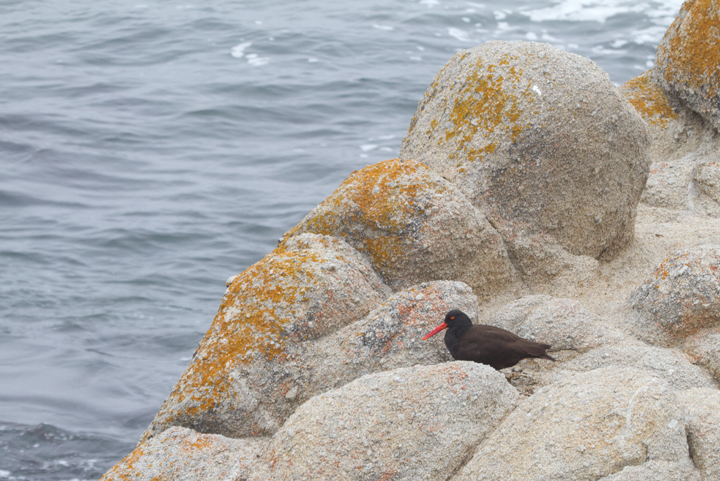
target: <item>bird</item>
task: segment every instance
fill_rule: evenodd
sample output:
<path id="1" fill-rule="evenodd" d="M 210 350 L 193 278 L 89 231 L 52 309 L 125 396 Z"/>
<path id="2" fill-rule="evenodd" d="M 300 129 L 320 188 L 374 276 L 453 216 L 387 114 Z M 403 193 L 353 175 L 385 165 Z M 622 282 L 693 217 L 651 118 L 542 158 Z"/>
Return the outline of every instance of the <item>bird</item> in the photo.
<path id="1" fill-rule="evenodd" d="M 447 313 L 443 323 L 438 326 L 422 338 L 423 341 L 446 329 L 444 340 L 446 346 L 452 356 L 456 360 L 472 361 L 488 365 L 498 370 L 516 365 L 521 360 L 527 358 L 539 358 L 554 361 L 556 360 L 545 352 L 551 345 L 534 342 L 520 337 L 506 330 L 488 325 L 473 325 L 469 317 L 460 310 L 454 309 Z"/>

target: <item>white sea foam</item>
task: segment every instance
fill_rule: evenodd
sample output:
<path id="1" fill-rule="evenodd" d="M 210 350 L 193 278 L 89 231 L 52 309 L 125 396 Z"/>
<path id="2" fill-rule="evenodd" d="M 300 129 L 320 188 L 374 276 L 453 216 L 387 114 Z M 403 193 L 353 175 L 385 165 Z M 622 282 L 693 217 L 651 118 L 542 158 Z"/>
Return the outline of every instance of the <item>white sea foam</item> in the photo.
<path id="1" fill-rule="evenodd" d="M 266 64 L 270 62 L 269 58 L 261 57 L 260 57 L 256 54 L 252 53 L 254 54 L 247 54 L 246 57 L 249 64 L 253 66 L 261 66 Z"/>
<path id="2" fill-rule="evenodd" d="M 394 30 L 394 27 L 390 26 L 381 25 L 377 24 L 373 24 L 372 27 L 378 29 L 388 31 Z"/>
<path id="3" fill-rule="evenodd" d="M 461 41 L 466 42 L 477 42 L 476 40 L 472 39 L 466 31 L 460 29 L 454 28 L 448 28 L 448 35 Z"/>
<path id="4" fill-rule="evenodd" d="M 319 59 L 312 57 L 310 57 L 306 60 L 310 63 L 315 63 L 319 62 Z"/>
<path id="5" fill-rule="evenodd" d="M 427 5 L 429 7 L 427 8 L 432 8 L 433 6 L 440 5 L 440 2 L 437 0 L 421 0 L 419 3 L 423 5 Z"/>
<path id="6" fill-rule="evenodd" d="M 367 152 L 375 149 L 379 146 L 375 144 L 364 144 L 366 145 L 361 145 L 360 148 L 363 152 Z"/>
<path id="7" fill-rule="evenodd" d="M 231 50 L 231 55 L 235 58 L 241 58 L 245 55 L 244 50 L 252 45 L 252 42 L 245 42 L 234 46 Z"/>
<path id="8" fill-rule="evenodd" d="M 674 18 L 683 2 L 679 0 L 669 0 L 658 4 L 658 2 L 647 3 L 630 0 L 561 0 L 555 2 L 555 5 L 546 8 L 520 10 L 519 13 L 526 15 L 534 22 L 551 21 L 595 21 L 603 23 L 612 16 L 625 13 L 643 13 L 650 17 L 659 19 L 655 23 L 666 25 Z"/>

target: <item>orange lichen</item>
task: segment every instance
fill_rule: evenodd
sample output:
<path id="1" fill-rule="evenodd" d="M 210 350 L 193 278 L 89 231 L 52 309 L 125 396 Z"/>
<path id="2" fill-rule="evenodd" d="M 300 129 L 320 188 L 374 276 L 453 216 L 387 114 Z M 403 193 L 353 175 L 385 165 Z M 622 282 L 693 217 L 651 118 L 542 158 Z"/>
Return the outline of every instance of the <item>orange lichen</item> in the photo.
<path id="1" fill-rule="evenodd" d="M 439 144 L 455 141 L 455 152 L 450 154 L 451 158 L 467 159 L 472 162 L 482 160 L 485 154 L 494 152 L 497 147 L 497 142 L 488 142 L 482 146 L 471 146 L 479 131 L 484 133 L 484 138 L 492 138 L 500 125 L 509 134 L 511 143 L 516 141 L 520 134 L 528 128 L 530 124 L 521 122 L 522 112 L 519 103 L 519 97 L 513 90 L 518 89 L 522 70 L 510 65 L 511 60 L 516 61 L 517 57 L 505 55 L 499 60 L 497 65 L 484 65 L 481 58 L 476 62 L 472 72 L 465 79 L 459 91 L 455 92 L 446 102 L 446 111 L 449 107 L 449 120 L 453 126 L 446 131 L 444 138 L 440 138 Z M 521 94 L 532 100 L 527 87 Z M 497 73 L 500 68 L 505 75 Z"/>
<path id="2" fill-rule="evenodd" d="M 210 412 L 228 399 L 231 381 L 226 376 L 237 366 L 249 363 L 256 355 L 271 360 L 284 354 L 285 329 L 289 323 L 293 322 L 296 304 L 306 299 L 304 285 L 313 284 L 316 275 L 311 267 L 323 260 L 316 252 L 308 250 L 287 252 L 281 245 L 260 261 L 235 278 L 224 297 L 212 325 L 201 342 L 192 362 L 171 393 L 165 405 L 187 402 L 180 412 L 165 412 L 165 424 L 172 424 L 174 419 L 193 417 L 199 414 Z"/>
<path id="3" fill-rule="evenodd" d="M 100 481 L 123 480 L 129 481 L 135 479 L 141 475 L 141 471 L 134 466 L 145 454 L 143 445 L 140 445 L 103 475 Z"/>
<path id="4" fill-rule="evenodd" d="M 717 72 L 720 64 L 720 20 L 718 11 L 720 7 L 717 0 L 695 0 L 685 2 L 678 16 L 668 30 L 665 37 L 668 41 L 663 41 L 658 47 L 658 63 L 663 68 L 664 77 L 668 82 L 681 80 L 685 84 L 695 90 L 707 96 L 716 97 L 720 94 L 720 77 Z"/>
<path id="5" fill-rule="evenodd" d="M 620 91 L 642 116 L 646 122 L 663 127 L 670 121 L 677 118 L 677 114 L 668 102 L 668 99 L 660 87 L 652 81 L 651 74 L 651 70 L 644 73 L 630 80 L 620 87 Z"/>
<path id="6" fill-rule="evenodd" d="M 431 178 L 428 168 L 416 161 L 392 159 L 369 166 L 352 174 L 316 209 L 315 214 L 288 232 L 286 238 L 304 232 L 308 232 L 348 238 L 357 248 L 369 254 L 376 269 L 385 276 L 403 264 L 406 258 L 408 237 L 414 236 L 412 223 L 425 214 L 435 194 L 443 194 L 447 190 L 443 184 Z"/>

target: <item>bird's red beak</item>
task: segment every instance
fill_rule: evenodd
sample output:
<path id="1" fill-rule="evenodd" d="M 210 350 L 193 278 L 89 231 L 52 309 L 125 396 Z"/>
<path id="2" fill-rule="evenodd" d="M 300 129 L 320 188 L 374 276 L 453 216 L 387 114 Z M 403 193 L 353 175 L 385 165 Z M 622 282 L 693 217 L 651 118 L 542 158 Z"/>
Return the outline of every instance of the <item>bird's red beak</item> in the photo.
<path id="1" fill-rule="evenodd" d="M 431 337 L 440 332 L 448 327 L 448 326 L 444 321 L 442 324 L 438 326 L 422 338 L 423 341 L 426 340 Z"/>

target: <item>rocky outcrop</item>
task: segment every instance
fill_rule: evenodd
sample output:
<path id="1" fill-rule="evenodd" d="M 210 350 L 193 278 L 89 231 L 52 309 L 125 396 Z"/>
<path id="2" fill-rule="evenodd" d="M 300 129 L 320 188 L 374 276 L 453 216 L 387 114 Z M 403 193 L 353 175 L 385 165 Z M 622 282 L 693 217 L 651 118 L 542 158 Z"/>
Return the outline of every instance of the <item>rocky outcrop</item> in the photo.
<path id="1" fill-rule="evenodd" d="M 718 67 L 720 63 L 720 49 L 716 48 L 720 40 L 720 3 L 716 0 L 689 0 L 684 2 L 679 14 L 658 46 L 655 73 L 655 79 L 670 95 L 678 98 L 686 105 L 701 115 L 718 129 L 720 125 L 720 77 L 718 77 Z"/>
<path id="2" fill-rule="evenodd" d="M 371 258 L 375 268 L 393 288 L 403 288 L 423 282 L 440 279 L 461 281 L 466 283 L 485 299 L 506 291 L 519 290 L 521 281 L 509 260 L 502 239 L 482 213 L 473 207 L 454 185 L 423 165 L 411 159 L 403 161 L 395 159 L 379 163 L 353 173 L 322 203 L 310 212 L 285 238 L 305 232 L 330 235 L 343 239 Z"/>
<path id="3" fill-rule="evenodd" d="M 455 55 L 432 82 L 418 108 L 400 152 L 400 158 L 418 160 L 452 181 L 482 210 L 507 243 L 514 262 L 526 274 L 541 275 L 537 263 L 558 267 L 558 247 L 572 255 L 610 258 L 632 241 L 636 209 L 648 172 L 646 127 L 633 107 L 619 94 L 606 73 L 588 59 L 543 44 L 522 42 L 490 42 Z"/>
<path id="4" fill-rule="evenodd" d="M 675 395 L 667 386 L 649 373 L 629 368 L 613 369 L 597 369 L 587 373 L 571 374 L 561 381 L 549 387 L 542 388 L 509 415 L 497 429 L 484 441 L 468 464 L 464 466 L 454 481 L 524 479 L 585 480 L 599 478 L 617 473 L 627 466 L 639 465 L 651 460 L 678 463 L 688 461 L 688 450 L 682 412 Z"/>
<path id="5" fill-rule="evenodd" d="M 280 247 L 231 281 L 214 321 L 194 354 L 193 359 L 144 435 L 143 440 L 172 426 L 189 427 L 197 431 L 216 433 L 234 437 L 273 433 L 294 409 L 292 403 L 278 405 L 275 400 L 284 398 L 292 387 L 283 382 L 267 384 L 265 380 L 246 376 L 257 367 L 288 362 L 288 348 L 328 334 L 363 317 L 391 293 L 362 255 L 342 241 L 332 237 L 305 234 Z"/>
<path id="6" fill-rule="evenodd" d="M 629 301 L 631 312 L 629 319 L 629 326 L 638 337 L 653 344 L 665 346 L 679 345 L 687 337 L 701 330 L 720 326 L 720 245 L 705 245 L 679 252 L 659 265 L 650 278 L 633 292 Z"/>
<path id="7" fill-rule="evenodd" d="M 324 479 L 579 480 L 716 479 L 720 474 L 720 389 L 720 162 L 712 94 L 714 73 L 676 65 L 686 50 L 701 41 L 696 14 L 715 2 L 690 0 L 666 37 L 659 67 L 622 87 L 638 115 L 594 63 L 542 44 L 495 42 L 457 54 L 440 73 L 422 101 L 398 158 L 355 171 L 334 193 L 285 236 L 267 257 L 231 280 L 216 317 L 187 368 L 134 452 L 109 471 L 104 479 Z M 524 337 L 551 344 L 556 363 L 525 360 L 503 374 L 483 365 L 452 361 L 441 340 L 419 341 L 451 309 L 463 309 L 473 320 L 502 327 Z M 653 168 L 642 204 L 635 210 L 647 172 L 647 124 L 652 143 Z"/>
<path id="8" fill-rule="evenodd" d="M 188 481 L 232 479 L 234 481 L 246 481 L 257 478 L 266 469 L 263 463 L 259 461 L 260 455 L 264 453 L 268 442 L 266 438 L 231 439 L 220 435 L 206 434 L 199 434 L 188 428 L 172 427 L 153 438 L 140 444 L 137 448 L 103 476 L 100 481 L 148 481 L 165 480 Z"/>
<path id="9" fill-rule="evenodd" d="M 514 408 L 518 395 L 501 374 L 488 366 L 467 362 L 454 362 L 428 367 L 411 367 L 366 376 L 338 389 L 316 397 L 300 407 L 273 438 L 265 458 L 272 468 L 271 479 L 286 480 L 366 480 L 370 479 L 403 480 L 430 480 L 447 479 L 472 453 L 475 446 L 502 421 L 506 414 Z"/>

